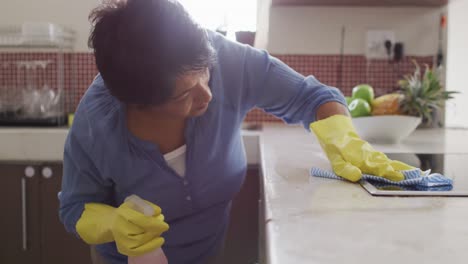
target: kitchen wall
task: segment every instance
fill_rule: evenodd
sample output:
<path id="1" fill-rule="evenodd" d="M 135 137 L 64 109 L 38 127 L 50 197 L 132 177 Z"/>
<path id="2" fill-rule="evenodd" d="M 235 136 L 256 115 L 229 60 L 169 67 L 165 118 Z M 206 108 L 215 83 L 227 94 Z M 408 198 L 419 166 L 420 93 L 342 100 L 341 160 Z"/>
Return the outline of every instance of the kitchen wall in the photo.
<path id="1" fill-rule="evenodd" d="M 272 2 L 272 0 L 257 0 L 257 32 L 254 46 L 264 49 L 267 48 L 268 43 L 269 31 L 270 13 Z"/>
<path id="2" fill-rule="evenodd" d="M 267 12 L 271 0 L 263 0 L 266 4 L 259 4 L 259 13 L 267 19 L 261 19 L 262 24 L 269 23 L 262 32 L 267 32 L 267 44 L 259 44 L 274 54 L 324 54 L 331 55 L 340 53 L 340 36 L 341 28 L 344 24 L 346 28 L 345 54 L 364 54 L 365 40 L 365 30 L 370 29 L 395 29 L 397 40 L 405 42 L 407 54 L 421 56 L 433 55 L 437 49 L 438 25 L 440 13 L 445 8 L 416 8 L 412 7 L 398 8 L 380 7 L 376 8 L 356 7 L 282 7 L 274 6 Z M 89 31 L 89 24 L 87 18 L 90 10 L 98 4 L 100 0 L 82 0 L 72 3 L 61 0 L 16 0 L 14 1 L 2 1 L 0 12 L 0 24 L 18 24 L 24 21 L 50 21 L 72 27 L 77 32 L 76 52 L 89 51 L 86 44 Z"/>
<path id="3" fill-rule="evenodd" d="M 352 87 L 359 83 L 369 83 L 374 86 L 377 95 L 387 93 L 398 89 L 397 81 L 414 70 L 413 59 L 420 63 L 431 64 L 438 49 L 439 27 L 441 14 L 446 13 L 446 7 L 441 8 L 405 7 L 350 7 L 294 6 L 284 7 L 272 6 L 269 18 L 269 31 L 267 45 L 269 52 L 284 58 L 295 69 L 299 68 L 304 74 L 313 74 L 325 83 L 340 88 L 346 94 L 350 94 Z M 395 41 L 403 43 L 406 57 L 401 63 L 390 63 L 385 59 L 374 59 L 370 60 L 365 57 L 366 51 L 366 34 L 368 30 L 391 30 L 395 32 Z M 343 51 L 344 57 L 339 58 L 342 40 L 342 31 L 345 27 Z M 444 40 L 442 45 L 446 46 L 444 31 L 442 35 Z"/>
<path id="4" fill-rule="evenodd" d="M 312 6 L 272 6 L 268 14 L 260 13 L 259 21 L 263 22 L 268 19 L 268 27 L 261 28 L 257 39 L 256 46 L 267 49 L 296 70 L 305 75 L 313 75 L 326 84 L 340 88 L 345 95 L 350 95 L 353 87 L 360 83 L 370 83 L 378 95 L 398 90 L 397 81 L 414 70 L 413 59 L 419 63 L 432 65 L 438 48 L 439 24 L 441 14 L 446 12 L 446 7 L 435 8 L 419 7 L 334 7 Z M 404 43 L 407 57 L 400 63 L 390 63 L 384 59 L 375 59 L 369 60 L 364 57 L 366 44 L 366 32 L 373 29 L 380 30 L 393 30 L 397 41 Z M 247 121 L 273 121 L 275 117 L 265 115 L 261 110 L 255 110 L 248 116 Z M 340 58 L 341 30 L 345 25 L 344 56 Z M 443 47 L 445 51 L 446 35 L 443 31 Z M 268 5 L 268 1 L 264 1 L 263 5 Z"/>
<path id="5" fill-rule="evenodd" d="M 411 60 L 414 59 L 421 63 L 432 64 L 433 56 L 437 49 L 438 23 L 442 8 L 408 8 L 324 7 L 270 7 L 270 0 L 259 0 L 259 23 L 257 44 L 284 61 L 294 69 L 305 75 L 314 75 L 323 83 L 340 88 L 346 95 L 350 94 L 353 86 L 359 83 L 369 83 L 374 86 L 378 95 L 398 89 L 397 82 L 403 75 L 412 71 L 413 67 Z M 71 27 L 76 31 L 77 37 L 74 54 L 68 55 L 68 61 L 76 60 L 77 81 L 72 85 L 70 79 L 66 80 L 76 95 L 72 98 L 79 98 L 97 73 L 92 54 L 86 45 L 89 32 L 89 23 L 87 19 L 90 10 L 98 4 L 100 0 L 82 0 L 73 2 L 60 0 L 17 0 L 15 1 L 3 1 L 0 7 L 0 24 L 19 24 L 25 21 L 49 21 Z M 409 56 L 400 63 L 392 65 L 385 60 L 368 60 L 364 57 L 365 33 L 367 29 L 390 29 L 395 31 L 397 40 L 405 43 L 406 52 Z M 265 114 L 258 109 L 249 114 L 246 120 L 252 122 L 279 121 L 275 118 Z M 346 35 L 344 51 L 344 57 L 339 57 L 341 27 L 346 25 Z M 28 59 L 43 58 L 44 54 L 16 54 Z M 0 60 L 15 60 L 15 54 L 3 54 L 0 51 Z M 13 78 L 14 74 L 12 71 L 7 77 Z"/>
<path id="6" fill-rule="evenodd" d="M 0 4 L 0 25 L 11 25 L 20 24 L 25 21 L 38 22 L 51 22 L 63 25 L 68 26 L 75 30 L 77 39 L 75 49 L 78 52 L 88 51 L 87 44 L 87 40 L 89 33 L 89 23 L 87 19 L 91 9 L 99 4 L 100 0 L 83 0 L 75 1 L 53 0 L 2 0 Z"/>
<path id="7" fill-rule="evenodd" d="M 460 94 L 456 94 L 454 100 L 447 103 L 446 120 L 446 125 L 452 127 L 461 127 L 468 128 L 468 91 L 467 74 L 466 72 L 468 68 L 468 35 L 466 29 L 466 25 L 468 25 L 468 1 L 464 0 L 460 0 L 458 1 L 453 1 L 449 4 L 448 11 L 448 33 L 447 76 L 446 81 L 448 90 L 456 90 L 460 92 Z"/>
<path id="8" fill-rule="evenodd" d="M 434 55 L 437 51 L 439 21 L 441 12 L 446 8 L 390 7 L 272 7 L 270 15 L 270 24 L 268 44 L 267 48 L 273 54 L 298 54 L 331 55 L 340 53 L 341 34 L 342 26 L 346 27 L 345 48 L 345 54 L 352 55 L 360 55 L 365 54 L 365 39 L 367 30 L 372 29 L 395 30 L 396 40 L 404 43 L 407 55 L 422 56 Z"/>

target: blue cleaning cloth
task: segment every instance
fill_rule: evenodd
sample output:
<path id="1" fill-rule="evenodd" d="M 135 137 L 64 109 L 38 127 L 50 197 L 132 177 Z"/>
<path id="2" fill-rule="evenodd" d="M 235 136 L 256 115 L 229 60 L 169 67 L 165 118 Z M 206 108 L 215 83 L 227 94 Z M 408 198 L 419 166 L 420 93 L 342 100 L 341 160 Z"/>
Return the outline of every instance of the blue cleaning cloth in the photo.
<path id="1" fill-rule="evenodd" d="M 424 171 L 417 169 L 402 171 L 405 179 L 401 181 L 392 181 L 385 178 L 373 175 L 365 174 L 362 175 L 362 179 L 366 180 L 373 183 L 377 187 L 398 186 L 405 190 L 427 190 L 434 191 L 451 190 L 453 186 L 453 181 L 449 178 L 442 175 L 438 173 L 433 173 L 432 174 L 430 170 Z M 346 179 L 341 177 L 330 171 L 319 168 L 313 167 L 310 171 L 311 176 L 327 178 L 347 181 Z"/>

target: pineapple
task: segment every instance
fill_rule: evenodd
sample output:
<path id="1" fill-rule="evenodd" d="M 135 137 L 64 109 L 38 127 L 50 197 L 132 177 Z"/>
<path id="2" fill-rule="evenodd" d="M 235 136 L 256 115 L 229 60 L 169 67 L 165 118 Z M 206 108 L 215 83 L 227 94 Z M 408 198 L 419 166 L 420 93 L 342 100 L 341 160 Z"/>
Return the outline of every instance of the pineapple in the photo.
<path id="1" fill-rule="evenodd" d="M 399 115 L 400 113 L 400 103 L 403 99 L 403 95 L 398 93 L 391 93 L 393 94 L 388 94 L 378 97 L 372 101 L 372 115 Z"/>
<path id="2" fill-rule="evenodd" d="M 426 65 L 424 75 L 421 77 L 421 70 L 418 64 L 414 62 L 416 68 L 413 75 L 405 77 L 405 79 L 400 81 L 399 83 L 403 97 L 400 103 L 400 110 L 402 114 L 422 117 L 423 123 L 430 124 L 432 123 L 433 112 L 440 109 L 446 100 L 453 98 L 453 94 L 458 93 L 454 91 L 444 91 L 444 90 L 436 74 Z"/>

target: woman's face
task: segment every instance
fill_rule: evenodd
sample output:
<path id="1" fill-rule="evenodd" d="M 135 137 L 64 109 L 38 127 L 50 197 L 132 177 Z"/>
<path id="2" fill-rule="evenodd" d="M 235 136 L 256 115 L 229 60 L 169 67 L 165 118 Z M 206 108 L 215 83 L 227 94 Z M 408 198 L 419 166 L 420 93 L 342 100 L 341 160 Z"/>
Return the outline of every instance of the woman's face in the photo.
<path id="1" fill-rule="evenodd" d="M 173 95 L 166 103 L 152 108 L 151 111 L 157 111 L 159 115 L 169 118 L 180 119 L 184 119 L 190 117 L 199 116 L 205 113 L 212 98 L 211 90 L 208 84 L 210 77 L 209 69 L 203 71 L 189 72 L 177 78 L 175 84 L 175 89 Z"/>

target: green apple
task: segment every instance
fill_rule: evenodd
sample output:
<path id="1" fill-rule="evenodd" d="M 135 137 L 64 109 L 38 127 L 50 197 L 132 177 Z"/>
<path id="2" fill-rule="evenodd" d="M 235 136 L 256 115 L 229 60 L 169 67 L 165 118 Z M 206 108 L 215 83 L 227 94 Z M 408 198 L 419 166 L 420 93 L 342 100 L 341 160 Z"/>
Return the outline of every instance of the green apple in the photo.
<path id="1" fill-rule="evenodd" d="M 363 99 L 369 103 L 370 105 L 374 99 L 374 91 L 372 87 L 370 85 L 366 84 L 361 84 L 356 86 L 355 86 L 352 91 L 352 98 L 356 99 L 357 98 Z"/>
<path id="2" fill-rule="evenodd" d="M 369 116 L 371 113 L 371 108 L 369 103 L 365 100 L 360 98 L 355 98 L 357 99 L 353 99 L 349 105 L 348 108 L 353 118 L 358 117 Z"/>
<path id="3" fill-rule="evenodd" d="M 352 97 L 346 96 L 345 97 L 347 105 L 349 105 L 353 99 Z"/>

